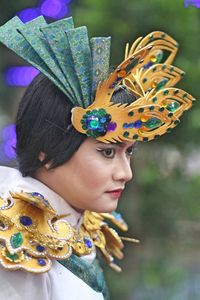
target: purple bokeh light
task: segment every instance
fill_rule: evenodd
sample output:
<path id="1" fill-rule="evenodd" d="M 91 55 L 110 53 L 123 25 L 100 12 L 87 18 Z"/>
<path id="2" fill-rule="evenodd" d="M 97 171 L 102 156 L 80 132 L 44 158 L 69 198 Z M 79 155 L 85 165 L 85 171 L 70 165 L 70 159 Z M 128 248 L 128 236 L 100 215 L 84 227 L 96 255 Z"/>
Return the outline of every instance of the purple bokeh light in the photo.
<path id="1" fill-rule="evenodd" d="M 53 18 L 55 19 L 59 19 L 67 15 L 69 11 L 69 9 L 67 5 L 64 1 L 54 0 L 46 0 L 41 4 L 40 11 L 41 9 L 41 14 L 47 17 Z"/>
<path id="2" fill-rule="evenodd" d="M 16 153 L 14 148 L 16 145 L 16 138 L 12 138 L 14 139 L 10 139 L 3 144 L 3 146 L 4 152 L 7 158 L 11 160 L 15 159 L 16 157 Z"/>
<path id="3" fill-rule="evenodd" d="M 3 141 L 7 141 L 5 140 L 16 138 L 16 128 L 15 124 L 10 124 L 6 126 L 2 129 L 2 135 L 1 133 L 2 139 Z"/>
<path id="4" fill-rule="evenodd" d="M 11 67 L 7 69 L 4 73 L 4 78 L 7 84 L 11 86 L 18 86 L 25 87 L 29 85 L 35 77 L 36 76 L 39 74 L 39 71 L 33 67 L 31 66 L 18 66 L 14 67 Z"/>
<path id="5" fill-rule="evenodd" d="M 16 153 L 14 148 L 16 147 L 16 128 L 15 124 L 10 124 L 6 126 L 2 129 L 1 137 L 2 135 L 2 146 L 3 152 L 8 159 L 11 160 L 15 159 L 16 157 Z"/>
<path id="6" fill-rule="evenodd" d="M 185 7 L 188 7 L 190 5 L 194 6 L 198 8 L 200 8 L 200 0 L 185 0 L 184 3 Z"/>
<path id="7" fill-rule="evenodd" d="M 18 13 L 18 17 L 22 20 L 21 21 L 25 23 L 34 19 L 41 15 L 40 8 L 36 7 L 37 8 L 29 8 L 22 10 Z"/>

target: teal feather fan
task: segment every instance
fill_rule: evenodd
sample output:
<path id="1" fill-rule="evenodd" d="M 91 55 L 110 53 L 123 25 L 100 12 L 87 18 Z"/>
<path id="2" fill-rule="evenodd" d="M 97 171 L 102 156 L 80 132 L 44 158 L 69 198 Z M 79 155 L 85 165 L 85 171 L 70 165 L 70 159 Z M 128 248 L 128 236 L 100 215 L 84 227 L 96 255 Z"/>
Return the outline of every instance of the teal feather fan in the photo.
<path id="1" fill-rule="evenodd" d="M 106 79 L 109 73 L 109 66 L 111 37 L 103 37 L 93 38 L 89 41 L 87 29 L 85 26 L 76 28 L 74 26 L 72 17 L 57 21 L 48 25 L 44 18 L 41 16 L 25 24 L 16 16 L 4 25 L 0 27 L 0 41 L 9 48 L 44 74 L 67 96 L 74 106 L 80 106 L 85 108 L 93 102 L 94 93 L 97 87 L 98 83 Z"/>

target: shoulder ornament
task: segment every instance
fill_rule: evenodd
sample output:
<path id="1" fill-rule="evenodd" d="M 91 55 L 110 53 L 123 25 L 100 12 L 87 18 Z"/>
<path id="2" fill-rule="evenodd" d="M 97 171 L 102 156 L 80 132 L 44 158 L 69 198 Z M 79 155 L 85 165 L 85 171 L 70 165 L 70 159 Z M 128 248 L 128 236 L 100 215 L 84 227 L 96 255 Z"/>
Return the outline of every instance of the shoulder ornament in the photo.
<path id="1" fill-rule="evenodd" d="M 123 231 L 127 231 L 127 226 L 119 214 L 115 213 L 110 214 L 104 213 L 98 213 L 87 211 L 84 212 L 82 225 L 76 230 L 66 219 L 67 215 L 62 215 L 58 216 L 48 201 L 44 196 L 36 192 L 29 193 L 22 191 L 20 192 L 10 192 L 10 196 L 6 199 L 0 198 L 0 262 L 3 267 L 10 270 L 14 270 L 21 269 L 29 272 L 38 273 L 49 271 L 52 265 L 52 260 L 64 260 L 69 258 L 73 254 L 80 256 L 88 255 L 93 252 L 98 248 L 102 253 L 109 265 L 117 271 L 121 270 L 114 262 L 114 257 L 120 259 L 124 257 L 122 251 L 123 245 L 122 239 L 114 229 L 110 228 L 107 221 L 110 221 Z M 133 239 L 127 239 L 134 242 L 139 242 Z"/>

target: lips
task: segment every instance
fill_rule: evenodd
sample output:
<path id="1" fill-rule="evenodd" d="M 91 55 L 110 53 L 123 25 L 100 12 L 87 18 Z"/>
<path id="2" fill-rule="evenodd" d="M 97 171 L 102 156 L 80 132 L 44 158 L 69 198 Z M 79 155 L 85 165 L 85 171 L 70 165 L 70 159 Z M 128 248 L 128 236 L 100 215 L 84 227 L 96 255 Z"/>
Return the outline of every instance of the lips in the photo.
<path id="1" fill-rule="evenodd" d="M 124 189 L 115 189 L 117 190 L 113 190 L 106 192 L 106 193 L 110 195 L 112 198 L 117 199 L 120 197 L 123 190 Z"/>

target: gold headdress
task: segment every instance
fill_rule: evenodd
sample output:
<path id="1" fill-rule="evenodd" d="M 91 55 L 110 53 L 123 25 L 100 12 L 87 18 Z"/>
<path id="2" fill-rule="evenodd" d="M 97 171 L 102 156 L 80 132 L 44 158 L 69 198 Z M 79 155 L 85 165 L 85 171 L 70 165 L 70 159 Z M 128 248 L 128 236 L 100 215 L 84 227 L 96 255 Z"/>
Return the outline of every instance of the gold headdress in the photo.
<path id="1" fill-rule="evenodd" d="M 171 65 L 177 51 L 177 43 L 169 36 L 162 32 L 154 32 L 144 38 L 138 38 L 129 50 L 129 44 L 126 48 L 125 60 L 109 75 L 108 79 L 99 84 L 94 102 L 86 109 L 79 107 L 75 107 L 72 111 L 72 122 L 75 128 L 79 131 L 93 137 L 102 142 L 119 142 L 122 140 L 132 140 L 147 141 L 158 137 L 168 132 L 179 123 L 179 118 L 185 110 L 190 108 L 194 100 L 192 96 L 180 89 L 174 88 L 175 84 L 179 81 L 184 74 L 180 69 Z M 125 104 L 116 104 L 112 103 L 112 96 L 117 86 L 122 84 L 136 96 L 137 100 L 133 102 L 129 105 Z M 168 51 L 168 57 L 162 58 Z"/>

